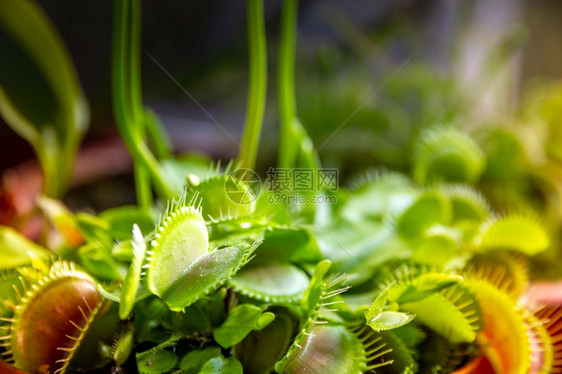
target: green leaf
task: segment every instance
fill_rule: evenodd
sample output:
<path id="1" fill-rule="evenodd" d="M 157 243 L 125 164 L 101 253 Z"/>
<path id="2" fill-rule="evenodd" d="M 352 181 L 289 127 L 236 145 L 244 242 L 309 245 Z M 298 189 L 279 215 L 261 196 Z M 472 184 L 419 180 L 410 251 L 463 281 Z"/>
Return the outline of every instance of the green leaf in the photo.
<path id="1" fill-rule="evenodd" d="M 415 316 L 405 313 L 390 310 L 386 310 L 386 302 L 389 296 L 389 294 L 383 291 L 375 300 L 370 308 L 365 312 L 366 324 L 374 330 L 378 332 L 385 330 L 388 330 L 400 327 L 408 323 L 413 320 Z"/>
<path id="2" fill-rule="evenodd" d="M 0 270 L 10 269 L 30 264 L 33 259 L 40 259 L 47 258 L 52 255 L 52 252 L 36 244 L 23 236 L 13 229 L 5 226 L 0 226 Z"/>
<path id="3" fill-rule="evenodd" d="M 449 201 L 440 193 L 436 191 L 428 191 L 419 196 L 416 200 L 397 220 L 398 231 L 403 235 L 407 237 L 412 237 L 420 234 L 429 227 L 435 224 L 444 223 L 449 219 L 450 211 Z"/>
<path id="4" fill-rule="evenodd" d="M 152 241 L 151 255 L 148 261 L 147 280 L 150 291 L 161 297 L 165 294 L 171 292 L 174 283 L 180 280 L 187 268 L 191 265 L 200 257 L 208 254 L 209 249 L 208 232 L 200 211 L 193 207 L 187 207 L 181 206 L 163 219 L 157 231 L 155 240 Z"/>
<path id="5" fill-rule="evenodd" d="M 111 292 L 107 290 L 99 283 L 97 287 L 99 292 L 103 297 L 116 303 L 120 303 L 121 293 L 121 289 L 112 290 Z M 134 300 L 134 304 L 148 297 L 154 295 L 150 291 L 145 288 L 141 282 L 140 284 L 136 296 Z"/>
<path id="6" fill-rule="evenodd" d="M 100 243 L 94 242 L 82 246 L 78 250 L 78 257 L 82 266 L 92 274 L 98 278 L 108 281 L 118 280 L 122 280 L 123 276 L 121 272 L 118 264 L 108 252 L 110 251 L 104 249 Z"/>
<path id="7" fill-rule="evenodd" d="M 205 363 L 201 369 L 200 374 L 242 374 L 243 370 L 242 366 L 238 360 L 233 357 L 225 358 L 221 356 L 211 359 Z"/>
<path id="8" fill-rule="evenodd" d="M 267 302 L 291 302 L 300 300 L 309 284 L 309 277 L 305 272 L 293 265 L 287 264 L 263 264 L 265 265 L 248 266 L 242 269 L 228 282 L 234 289 L 244 295 Z"/>
<path id="9" fill-rule="evenodd" d="M 396 303 L 395 307 L 399 306 L 401 311 L 416 315 L 416 322 L 427 326 L 446 338 L 452 343 L 473 342 L 482 327 L 480 316 L 480 310 L 473 294 L 465 284 L 463 278 L 459 276 L 439 273 L 424 273 L 412 279 L 407 268 L 401 272 L 404 279 L 397 279 L 393 285 L 387 289 L 388 300 Z M 384 304 L 378 298 L 387 298 L 385 293 L 376 299 L 369 317 L 374 316 L 384 308 Z"/>
<path id="10" fill-rule="evenodd" d="M 423 238 L 421 241 L 414 249 L 412 259 L 421 264 L 426 264 L 432 266 L 442 267 L 459 254 L 459 248 L 457 242 L 450 235 L 442 234 L 433 235 Z"/>
<path id="11" fill-rule="evenodd" d="M 107 290 L 100 284 L 98 284 L 97 287 L 99 293 L 106 299 L 112 301 L 116 303 L 119 303 L 120 299 L 120 294 L 116 294 L 116 292 L 111 292 Z"/>
<path id="12" fill-rule="evenodd" d="M 429 273 L 425 274 L 422 274 L 415 278 L 397 297 L 398 304 L 418 301 L 427 297 L 446 288 L 454 285 L 462 281 L 462 277 L 456 275 L 452 275 L 437 273 Z"/>
<path id="13" fill-rule="evenodd" d="M 151 243 L 147 265 L 147 281 L 149 289 L 163 300 L 174 311 L 181 311 L 191 304 L 219 287 L 234 275 L 240 268 L 246 264 L 250 256 L 261 242 L 262 237 L 256 234 L 251 239 L 243 235 L 235 240 L 229 240 L 227 244 L 213 243 L 212 252 L 210 248 L 207 228 L 202 215 L 202 209 L 184 205 L 186 199 L 195 200 L 195 194 L 191 199 L 184 195 L 177 201 L 172 202 L 155 233 L 155 238 Z"/>
<path id="14" fill-rule="evenodd" d="M 514 215 L 502 217 L 494 221 L 484 224 L 482 228 L 482 233 L 478 243 L 480 247 L 487 250 L 494 249 L 504 249 L 517 251 L 527 255 L 531 256 L 546 250 L 550 245 L 550 240 L 546 231 L 540 224 L 533 219 L 521 216 Z"/>
<path id="15" fill-rule="evenodd" d="M 204 364 L 208 361 L 214 358 L 220 357 L 222 356 L 220 347 L 206 347 L 206 348 L 195 350 L 187 353 L 182 359 L 180 363 L 180 368 L 184 374 L 199 374 Z"/>
<path id="16" fill-rule="evenodd" d="M 186 178 L 190 175 L 196 176 L 199 180 L 210 176 L 210 167 L 212 160 L 205 156 L 194 154 L 185 154 L 183 155 L 179 155 L 171 159 L 165 159 L 161 161 L 161 165 L 166 174 L 171 179 L 170 184 L 174 186 L 175 190 L 180 194 L 184 190 L 187 182 Z"/>
<path id="17" fill-rule="evenodd" d="M 201 180 L 198 184 L 189 186 L 186 193 L 185 201 L 201 201 L 202 216 L 206 218 L 211 217 L 214 219 L 218 219 L 226 217 L 233 217 L 250 215 L 254 212 L 256 203 L 254 193 L 246 181 L 241 181 L 237 179 L 235 174 L 231 175 L 225 174 L 220 174 Z"/>
<path id="18" fill-rule="evenodd" d="M 87 127 L 88 117 L 87 105 L 69 55 L 60 37 L 40 7 L 30 0 L 14 1 L 0 0 L 0 45 L 6 56 L 11 56 L 0 60 L 0 113 L 8 124 L 18 133 L 32 144 L 40 160 L 45 176 L 45 193 L 49 196 L 58 197 L 64 192 L 70 181 L 73 160 L 81 137 Z"/>
<path id="19" fill-rule="evenodd" d="M 230 278 L 247 262 L 249 257 L 255 249 L 255 243 L 242 246 L 234 246 L 216 250 L 207 255 L 198 258 L 191 265 L 184 269 L 180 277 L 169 283 L 165 290 L 160 296 L 173 311 L 180 311 L 205 295 L 213 291 L 222 285 Z"/>
<path id="20" fill-rule="evenodd" d="M 126 241 L 130 240 L 132 227 L 136 224 L 143 233 L 149 233 L 153 231 L 155 222 L 153 215 L 149 212 L 136 206 L 119 206 L 121 207 L 112 208 L 104 211 L 99 214 L 99 218 L 100 218 L 108 223 L 109 227 L 108 233 L 113 239 Z"/>
<path id="21" fill-rule="evenodd" d="M 98 241 L 107 247 L 111 247 L 113 244 L 113 240 L 108 233 L 110 229 L 109 223 L 95 215 L 83 212 L 79 212 L 73 215 L 79 228 L 86 242 Z M 132 258 L 132 255 L 128 257 L 129 262 Z"/>
<path id="22" fill-rule="evenodd" d="M 411 257 L 411 249 L 407 242 L 396 234 L 394 229 L 382 223 L 365 221 L 351 223 L 342 223 L 332 228 L 325 229 L 321 226 L 317 231 L 317 240 L 320 248 L 325 257 L 333 261 L 333 271 L 354 275 L 349 277 L 349 284 L 353 286 L 361 284 L 371 279 L 371 275 L 384 263 L 390 260 Z"/>
<path id="23" fill-rule="evenodd" d="M 117 366 L 123 365 L 130 355 L 134 346 L 134 330 L 131 325 L 129 326 L 115 338 L 112 351 L 113 360 Z"/>
<path id="24" fill-rule="evenodd" d="M 265 262 L 269 263 L 274 262 L 280 263 L 287 262 L 292 262 L 296 263 L 303 262 L 317 262 L 321 260 L 322 256 L 315 239 L 308 229 L 295 227 L 273 227 L 266 231 L 264 237 L 264 241 L 256 251 L 256 257 L 253 263 L 258 262 Z"/>
<path id="25" fill-rule="evenodd" d="M 349 331 L 343 326 L 320 325 L 316 325 L 311 328 L 310 334 L 297 344 L 293 343 L 293 345 L 285 357 L 275 365 L 275 370 L 279 373 L 295 374 L 300 373 L 320 374 L 361 373 L 367 371 L 368 358 L 361 340 L 354 334 Z"/>
<path id="26" fill-rule="evenodd" d="M 488 218 L 491 213 L 490 207 L 482 194 L 470 186 L 460 184 L 444 185 L 441 189 L 449 199 L 451 203 L 452 220 L 458 222 L 458 221 L 467 220 L 476 221 L 480 222 Z"/>
<path id="27" fill-rule="evenodd" d="M 0 304 L 0 317 L 7 318 L 13 316 L 13 310 L 9 308 L 8 303 L 17 304 L 18 297 L 18 293 L 16 292 L 17 290 L 20 294 L 24 292 L 20 279 L 22 275 L 16 271 L 2 271 L 0 274 L 0 299 L 6 301 Z"/>
<path id="28" fill-rule="evenodd" d="M 448 339 L 451 343 L 472 342 L 475 340 L 477 332 L 468 319 L 456 306 L 440 294 L 436 293 L 421 300 L 405 304 L 402 304 L 402 308 L 407 311 L 416 315 L 416 321 L 429 327 Z"/>
<path id="29" fill-rule="evenodd" d="M 137 356 L 137 367 L 140 374 L 160 374 L 168 372 L 175 366 L 178 361 L 178 357 L 173 353 L 169 351 L 163 350 L 159 350 L 159 351 L 151 353 L 147 355 Z"/>
<path id="30" fill-rule="evenodd" d="M 401 340 L 409 349 L 413 349 L 425 339 L 426 335 L 419 325 L 418 325 L 414 324 L 408 324 L 393 330 L 392 334 Z"/>
<path id="31" fill-rule="evenodd" d="M 296 332 L 298 321 L 297 317 L 285 308 L 277 307 L 271 307 L 275 315 L 275 319 L 263 329 L 259 331 L 252 331 L 244 340 L 234 347 L 234 354 L 242 364 L 245 370 L 251 373 L 271 373 L 276 362 L 281 359 L 288 349 Z"/>
<path id="32" fill-rule="evenodd" d="M 213 337 L 221 347 L 228 348 L 240 342 L 253 330 L 261 330 L 274 320 L 275 316 L 269 312 L 264 312 L 264 308 L 249 304 L 241 304 L 231 310 L 225 322 L 219 327 L 213 331 Z"/>
<path id="33" fill-rule="evenodd" d="M 411 181 L 404 175 L 397 173 L 376 171 L 367 174 L 357 181 L 342 209 L 341 213 L 341 217 L 348 221 L 363 224 L 368 220 L 374 220 L 381 221 L 387 217 L 396 218 L 404 212 L 415 200 L 418 194 Z"/>
<path id="34" fill-rule="evenodd" d="M 319 262 L 316 266 L 308 287 L 303 297 L 302 302 L 303 307 L 305 311 L 305 315 L 310 316 L 317 306 L 320 301 L 325 287 L 325 283 L 324 278 L 330 269 L 332 265 L 331 261 L 327 260 L 322 260 L 324 261 Z"/>
<path id="35" fill-rule="evenodd" d="M 414 156 L 414 167 L 413 174 L 416 181 L 420 183 L 426 183 L 438 181 L 448 181 L 473 183 L 479 180 L 485 168 L 486 160 L 482 151 L 476 142 L 466 135 L 452 128 L 442 127 L 423 131 L 418 142 Z"/>
<path id="36" fill-rule="evenodd" d="M 130 265 L 123 283 L 120 298 L 119 313 L 120 319 L 127 319 L 130 313 L 131 313 L 138 290 L 142 271 L 142 266 L 146 250 L 146 244 L 143 235 L 136 223 L 133 227 L 133 232 L 132 243 L 134 254 L 134 258 Z"/>
<path id="37" fill-rule="evenodd" d="M 385 311 L 377 314 L 367 320 L 366 324 L 370 326 L 374 330 L 378 332 L 380 331 L 394 329 L 402 326 L 412 321 L 415 316 L 410 314 L 401 312 L 393 311 Z"/>
<path id="38" fill-rule="evenodd" d="M 113 246 L 111 252 L 112 256 L 118 261 L 129 262 L 133 261 L 134 257 L 134 250 L 132 245 L 130 241 L 117 241 Z"/>

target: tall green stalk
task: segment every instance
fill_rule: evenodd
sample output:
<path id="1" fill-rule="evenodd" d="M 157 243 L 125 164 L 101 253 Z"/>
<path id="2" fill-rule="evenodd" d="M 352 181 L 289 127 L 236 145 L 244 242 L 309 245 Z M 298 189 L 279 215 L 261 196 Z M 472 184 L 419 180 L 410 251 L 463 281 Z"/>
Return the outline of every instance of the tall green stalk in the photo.
<path id="1" fill-rule="evenodd" d="M 292 132 L 293 122 L 297 119 L 294 78 L 294 64 L 295 58 L 298 0 L 284 0 L 283 4 L 281 20 L 281 30 L 279 56 L 278 77 L 279 81 L 278 88 L 280 120 L 280 139 L 278 161 L 279 168 L 288 168 L 293 166 L 296 158 L 296 150 L 292 141 Z"/>
<path id="2" fill-rule="evenodd" d="M 170 198 L 174 196 L 173 190 L 167 183 L 160 165 L 144 141 L 145 134 L 144 125 L 145 117 L 142 102 L 140 79 L 140 5 L 139 0 L 116 0 L 114 8 L 114 26 L 112 64 L 112 98 L 117 126 L 126 145 L 132 155 L 135 162 L 135 180 L 137 189 L 139 204 L 144 207 L 152 205 L 152 198 L 150 188 L 150 176 L 154 180 L 157 191 L 164 197 Z"/>
<path id="3" fill-rule="evenodd" d="M 140 65 L 141 57 L 140 51 L 141 37 L 141 12 L 139 0 L 132 0 L 131 7 L 131 31 L 129 37 L 129 64 L 130 68 L 129 87 L 131 95 L 132 118 L 135 125 L 134 129 L 136 130 L 138 139 L 145 139 L 145 134 L 144 117 L 141 90 L 141 69 Z M 137 195 L 137 201 L 140 206 L 145 209 L 149 209 L 153 204 L 150 175 L 149 171 L 144 163 L 135 163 L 134 167 L 135 187 Z"/>
<path id="4" fill-rule="evenodd" d="M 260 135 L 264 117 L 266 97 L 267 81 L 267 63 L 265 29 L 262 0 L 248 0 L 248 10 L 247 14 L 248 20 L 249 63 L 250 67 L 249 87 L 246 120 L 238 161 L 241 168 L 246 168 L 253 169 L 255 165 Z"/>

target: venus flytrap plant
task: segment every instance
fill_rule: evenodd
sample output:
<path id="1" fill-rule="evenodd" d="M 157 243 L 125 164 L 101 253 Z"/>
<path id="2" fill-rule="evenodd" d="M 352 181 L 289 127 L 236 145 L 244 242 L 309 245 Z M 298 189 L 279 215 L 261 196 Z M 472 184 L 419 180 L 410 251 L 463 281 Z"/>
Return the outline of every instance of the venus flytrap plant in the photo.
<path id="1" fill-rule="evenodd" d="M 225 248 L 210 248 L 207 228 L 201 214 L 201 208 L 190 205 L 186 206 L 182 198 L 177 203 L 173 204 L 165 214 L 155 233 L 155 238 L 151 243 L 151 247 L 147 261 L 147 283 L 150 290 L 161 298 L 167 303 L 171 310 L 178 311 L 182 310 L 201 297 L 217 288 L 236 273 L 247 261 L 259 243 L 259 239 L 245 243 L 238 243 Z"/>
<path id="2" fill-rule="evenodd" d="M 346 291 L 348 287 L 338 287 L 345 277 L 339 276 L 329 276 L 325 279 L 326 275 L 331 265 L 329 261 L 321 261 L 315 270 L 309 286 L 302 300 L 303 313 L 305 318 L 299 333 L 295 338 L 286 355 L 275 366 L 275 370 L 280 373 L 325 372 L 333 373 L 346 372 L 362 372 L 386 365 L 391 362 L 373 362 L 389 351 L 384 349 L 385 344 L 380 344 L 380 339 L 372 335 L 367 328 L 353 328 L 344 324 L 332 322 L 324 318 L 325 313 L 330 313 L 334 305 L 344 301 L 339 300 L 333 301 L 340 294 Z M 334 351 L 338 352 L 342 355 L 331 355 Z"/>
<path id="3" fill-rule="evenodd" d="M 119 315 L 121 319 L 126 319 L 130 314 L 133 308 L 135 298 L 137 295 L 142 272 L 142 265 L 146 251 L 146 244 L 142 233 L 136 223 L 133 227 L 132 241 L 133 253 L 133 260 L 132 260 L 126 276 L 123 282 L 119 303 Z"/>
<path id="4" fill-rule="evenodd" d="M 15 366 L 31 372 L 44 371 L 60 374 L 66 372 L 67 368 L 104 302 L 96 290 L 96 281 L 84 272 L 76 270 L 73 263 L 63 262 L 54 262 L 46 274 L 35 274 L 26 280 L 20 277 L 23 293 L 17 292 L 20 298 L 13 308 L 14 314 L 12 318 L 4 320 L 9 323 L 10 334 L 3 338 L 8 348 L 3 355 L 14 362 Z"/>
<path id="5" fill-rule="evenodd" d="M 478 181 L 484 170 L 485 164 L 485 160 L 484 155 L 477 143 L 472 139 L 466 135 L 450 127 L 438 127 L 433 129 L 427 129 L 423 131 L 413 153 L 414 161 L 413 175 L 415 180 L 419 183 L 424 183 L 433 182 L 440 179 L 444 179 L 448 181 L 471 183 Z"/>
<path id="6" fill-rule="evenodd" d="M 134 159 L 138 206 L 114 208 L 96 215 L 70 212 L 53 200 L 43 199 L 41 205 L 64 239 L 55 250 L 56 260 L 46 261 L 54 253 L 30 242 L 11 229 L 0 228 L 0 295 L 8 301 L 0 310 L 5 335 L 0 337 L 2 357 L 12 357 L 17 368 L 29 371 L 50 371 L 57 374 L 94 370 L 103 372 L 176 373 L 452 373 L 475 359 L 475 365 L 489 364 L 499 373 L 557 373 L 561 371 L 560 308 L 540 308 L 522 296 L 530 279 L 528 258 L 547 251 L 552 242 L 544 223 L 528 214 L 497 214 L 475 185 L 495 161 L 471 137 L 449 126 L 424 130 L 414 147 L 413 182 L 408 176 L 388 171 L 368 172 L 348 188 L 339 189 L 337 203 L 324 209 L 292 209 L 268 202 L 269 190 L 258 193 L 244 177 L 233 172 L 233 166 L 192 168 L 188 176 L 172 166 L 171 151 L 156 117 L 142 105 L 140 86 L 140 0 L 115 1 L 112 89 L 117 126 Z M 278 162 L 281 167 L 319 167 L 316 151 L 297 117 L 294 81 L 294 65 L 297 0 L 283 1 L 279 65 L 279 96 L 281 139 Z M 265 107 L 266 77 L 265 28 L 261 0 L 248 0 L 250 78 L 246 124 L 237 165 L 254 169 Z M 154 219 L 151 185 L 168 204 L 160 219 Z M 179 180 L 186 183 L 184 194 L 179 194 Z M 87 361 L 82 349 L 93 353 Z M 80 241 L 69 240 L 74 232 Z"/>

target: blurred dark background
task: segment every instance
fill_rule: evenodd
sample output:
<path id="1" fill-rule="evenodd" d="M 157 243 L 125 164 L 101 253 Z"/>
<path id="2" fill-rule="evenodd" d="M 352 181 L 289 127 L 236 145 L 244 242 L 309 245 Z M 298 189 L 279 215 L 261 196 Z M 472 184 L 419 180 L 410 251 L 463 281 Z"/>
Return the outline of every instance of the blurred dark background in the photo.
<path id="1" fill-rule="evenodd" d="M 297 70 L 298 112 L 327 165 L 342 166 L 359 161 L 365 164 L 387 164 L 399 168 L 405 167 L 409 161 L 402 151 L 417 128 L 434 123 L 474 118 L 474 111 L 500 113 L 516 111 L 523 92 L 537 81 L 562 78 L 562 51 L 559 47 L 562 33 L 562 2 L 546 0 L 415 1 L 409 0 L 383 2 L 369 1 L 304 0 L 300 2 Z M 210 120 L 200 108 L 182 92 L 148 56 L 152 56 L 235 137 L 239 138 L 244 120 L 247 85 L 246 5 L 244 1 L 143 0 L 143 82 L 145 103 L 157 111 L 170 133 L 177 151 L 199 151 L 218 158 L 236 157 L 237 145 Z M 38 0 L 62 36 L 73 58 L 91 109 L 91 122 L 85 143 L 116 136 L 109 97 L 112 1 Z M 263 166 L 275 161 L 277 130 L 275 73 L 281 1 L 265 1 L 270 77 L 269 88 L 270 94 L 259 163 Z M 35 157 L 29 145 L 0 121 L 0 171 Z M 331 136 L 345 122 L 344 128 Z"/>

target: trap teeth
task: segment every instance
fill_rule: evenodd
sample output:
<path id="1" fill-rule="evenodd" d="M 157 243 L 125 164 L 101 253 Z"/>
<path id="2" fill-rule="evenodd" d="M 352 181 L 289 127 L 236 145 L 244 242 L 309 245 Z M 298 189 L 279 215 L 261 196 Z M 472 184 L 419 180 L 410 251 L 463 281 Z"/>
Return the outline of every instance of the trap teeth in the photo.
<path id="1" fill-rule="evenodd" d="M 16 367 L 31 372 L 37 372 L 42 366 L 47 365 L 53 373 L 63 374 L 72 358 L 79 347 L 82 339 L 92 323 L 102 302 L 101 296 L 97 290 L 96 282 L 88 275 L 75 269 L 73 265 L 68 263 L 64 264 L 55 262 L 51 267 L 49 274 L 29 288 L 15 309 L 14 316 L 10 323 L 10 337 L 3 339 L 10 343 L 9 348 Z"/>

